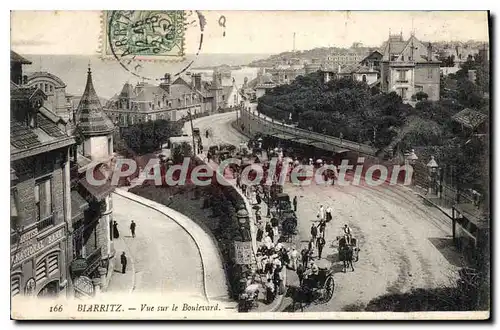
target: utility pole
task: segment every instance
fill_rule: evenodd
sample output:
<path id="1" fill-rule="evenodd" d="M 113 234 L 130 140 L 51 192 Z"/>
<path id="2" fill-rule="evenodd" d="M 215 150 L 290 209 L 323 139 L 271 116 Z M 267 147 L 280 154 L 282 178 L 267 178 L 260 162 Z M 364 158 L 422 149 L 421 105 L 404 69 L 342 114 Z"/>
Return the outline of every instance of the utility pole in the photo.
<path id="1" fill-rule="evenodd" d="M 192 138 L 193 148 L 193 154 L 196 155 L 197 155 L 195 140 L 194 134 L 194 130 L 192 116 L 191 110 L 188 111 L 188 112 L 190 120 Z"/>
<path id="2" fill-rule="evenodd" d="M 294 31 L 293 36 L 293 51 L 295 54 L 295 40 L 296 34 Z"/>

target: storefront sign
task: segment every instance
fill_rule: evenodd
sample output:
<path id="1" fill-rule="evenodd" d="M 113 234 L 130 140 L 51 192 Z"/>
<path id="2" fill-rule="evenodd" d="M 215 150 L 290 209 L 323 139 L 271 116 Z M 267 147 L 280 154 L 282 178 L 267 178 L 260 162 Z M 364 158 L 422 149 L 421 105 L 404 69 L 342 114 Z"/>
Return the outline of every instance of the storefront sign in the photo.
<path id="1" fill-rule="evenodd" d="M 93 296 L 94 292 L 94 288 L 92 280 L 89 277 L 85 276 L 80 276 L 75 279 L 74 283 L 74 287 L 76 291 L 85 295 L 89 296 Z"/>
<path id="2" fill-rule="evenodd" d="M 78 273 L 82 273 L 88 266 L 87 260 L 83 258 L 73 260 L 70 267 L 71 268 L 71 272 L 74 274 Z"/>
<path id="3" fill-rule="evenodd" d="M 252 262 L 252 253 L 253 255 L 252 247 L 252 243 L 250 242 L 234 242 L 235 252 L 235 262 L 238 264 L 251 264 Z"/>
<path id="4" fill-rule="evenodd" d="M 36 241 L 31 244 L 24 247 L 18 252 L 13 256 L 12 255 L 11 259 L 12 264 L 16 264 L 25 260 L 31 257 L 48 246 L 51 245 L 64 237 L 65 230 L 66 229 L 62 228 L 57 231 L 39 241 Z"/>

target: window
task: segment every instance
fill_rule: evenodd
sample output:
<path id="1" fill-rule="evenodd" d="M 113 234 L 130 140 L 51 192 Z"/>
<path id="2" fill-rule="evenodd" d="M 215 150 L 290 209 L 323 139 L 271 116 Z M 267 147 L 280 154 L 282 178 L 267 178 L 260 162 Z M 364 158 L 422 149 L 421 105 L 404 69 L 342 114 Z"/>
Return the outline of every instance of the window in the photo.
<path id="1" fill-rule="evenodd" d="M 11 189 L 10 196 L 11 217 L 11 229 L 12 229 L 16 230 L 20 224 L 19 222 L 18 211 L 18 199 L 17 190 L 15 189 Z"/>
<path id="2" fill-rule="evenodd" d="M 362 81 L 365 82 L 367 81 L 367 79 L 366 75 L 362 75 Z"/>
<path id="3" fill-rule="evenodd" d="M 84 228 L 81 224 L 80 227 L 76 228 L 73 233 L 72 238 L 73 236 L 73 257 L 74 259 L 79 258 L 85 258 L 86 254 L 85 247 L 83 239 L 83 232 Z"/>
<path id="4" fill-rule="evenodd" d="M 404 55 L 401 55 L 401 60 L 404 61 L 405 59 Z"/>
<path id="5" fill-rule="evenodd" d="M 408 88 L 401 88 L 401 97 L 403 100 L 407 99 L 407 94 Z"/>
<path id="6" fill-rule="evenodd" d="M 19 294 L 20 292 L 20 276 L 13 276 L 11 279 L 11 296 L 13 297 Z"/>
<path id="7" fill-rule="evenodd" d="M 39 180 L 35 183 L 34 192 L 35 200 L 36 222 L 47 220 L 47 224 L 43 224 L 43 228 L 39 228 L 39 230 L 47 227 L 53 224 L 52 217 L 52 194 L 51 189 L 52 187 L 51 182 L 51 178 Z"/>
<path id="8" fill-rule="evenodd" d="M 44 92 L 47 93 L 48 91 L 48 84 L 44 84 Z"/>
<path id="9" fill-rule="evenodd" d="M 49 85 L 49 91 L 52 92 L 53 92 L 53 86 L 51 85 Z"/>
<path id="10" fill-rule="evenodd" d="M 428 68 L 428 78 L 433 78 L 433 69 L 432 68 Z"/>
<path id="11" fill-rule="evenodd" d="M 113 151 L 113 145 L 112 138 L 110 137 L 108 137 L 108 155 L 112 155 Z"/>

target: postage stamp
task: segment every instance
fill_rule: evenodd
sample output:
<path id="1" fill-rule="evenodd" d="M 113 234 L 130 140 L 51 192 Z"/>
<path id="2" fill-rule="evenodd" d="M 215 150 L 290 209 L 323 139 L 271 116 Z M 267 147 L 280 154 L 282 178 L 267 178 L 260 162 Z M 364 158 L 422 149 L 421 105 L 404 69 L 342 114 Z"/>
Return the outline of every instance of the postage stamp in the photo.
<path id="1" fill-rule="evenodd" d="M 137 60 L 176 61 L 182 60 L 185 56 L 184 47 L 185 16 L 183 11 L 136 11 L 116 10 L 116 11 L 103 11 L 103 27 L 101 33 L 101 50 L 104 57 L 112 57 L 121 62 L 132 59 Z"/>

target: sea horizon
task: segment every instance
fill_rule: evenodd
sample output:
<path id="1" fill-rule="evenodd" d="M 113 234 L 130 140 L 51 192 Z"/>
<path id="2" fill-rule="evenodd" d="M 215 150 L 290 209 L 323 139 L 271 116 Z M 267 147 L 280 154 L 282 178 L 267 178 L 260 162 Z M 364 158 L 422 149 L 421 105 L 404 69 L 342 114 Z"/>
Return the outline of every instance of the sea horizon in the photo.
<path id="1" fill-rule="evenodd" d="M 143 79 L 135 76 L 121 66 L 119 62 L 114 59 L 101 59 L 101 55 L 68 55 L 60 54 L 56 55 L 42 54 L 19 54 L 32 62 L 32 65 L 24 65 L 24 73 L 29 74 L 35 72 L 48 72 L 60 78 L 66 85 L 66 93 L 76 96 L 81 96 L 84 91 L 89 64 L 92 71 L 94 87 L 100 98 L 108 99 L 119 93 L 126 82 L 134 84 L 144 81 L 156 84 L 167 72 L 175 77 L 193 61 L 194 61 L 186 72 L 224 65 L 245 67 L 254 60 L 265 58 L 271 54 L 215 54 L 186 55 L 186 59 L 181 62 L 164 62 L 144 63 L 142 73 Z M 237 70 L 233 70 L 233 76 L 237 85 L 241 86 L 246 76 L 250 80 L 256 76 L 256 69 L 254 70 L 243 70 L 238 74 Z"/>

